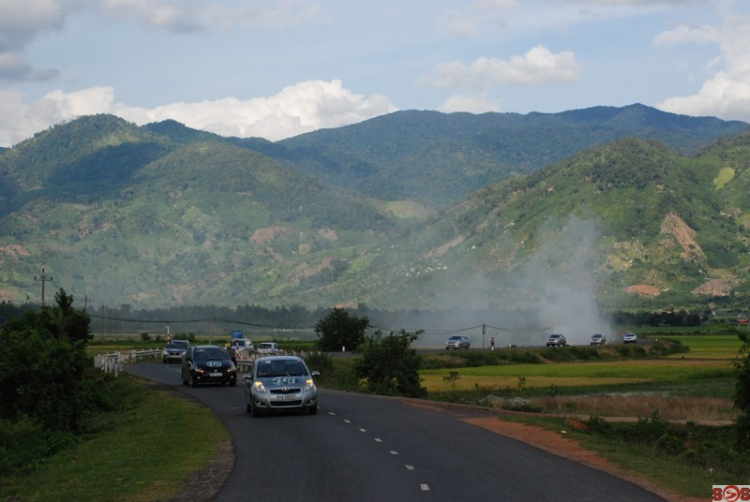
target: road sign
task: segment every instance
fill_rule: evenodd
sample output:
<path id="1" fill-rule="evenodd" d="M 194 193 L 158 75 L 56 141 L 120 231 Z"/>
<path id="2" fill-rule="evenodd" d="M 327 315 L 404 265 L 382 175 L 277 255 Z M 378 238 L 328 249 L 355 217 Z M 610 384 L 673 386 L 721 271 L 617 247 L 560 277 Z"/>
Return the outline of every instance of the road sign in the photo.
<path id="1" fill-rule="evenodd" d="M 233 339 L 238 338 L 242 338 L 243 336 L 243 331 L 241 330 L 233 330 L 232 333 L 232 337 Z"/>

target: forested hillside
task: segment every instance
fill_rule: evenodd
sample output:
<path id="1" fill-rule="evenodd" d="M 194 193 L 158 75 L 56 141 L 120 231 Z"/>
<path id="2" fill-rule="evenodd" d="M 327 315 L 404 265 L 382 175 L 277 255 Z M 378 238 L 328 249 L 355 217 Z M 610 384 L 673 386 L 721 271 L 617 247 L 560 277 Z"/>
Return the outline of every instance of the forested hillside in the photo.
<path id="1" fill-rule="evenodd" d="M 750 136 L 736 133 L 749 125 L 676 116 L 637 105 L 624 108 L 600 108 L 547 115 L 399 113 L 340 129 L 320 131 L 277 143 L 221 137 L 187 128 L 173 121 L 139 127 L 112 116 L 85 117 L 52 128 L 0 154 L 0 301 L 40 301 L 40 269 L 54 278 L 51 285 L 98 303 L 129 304 L 138 309 L 183 305 L 300 305 L 311 308 L 364 303 L 375 308 L 533 308 L 540 304 L 571 311 L 555 302 L 561 297 L 606 307 L 703 305 L 712 301 L 741 302 L 748 296 L 748 229 L 750 225 Z"/>

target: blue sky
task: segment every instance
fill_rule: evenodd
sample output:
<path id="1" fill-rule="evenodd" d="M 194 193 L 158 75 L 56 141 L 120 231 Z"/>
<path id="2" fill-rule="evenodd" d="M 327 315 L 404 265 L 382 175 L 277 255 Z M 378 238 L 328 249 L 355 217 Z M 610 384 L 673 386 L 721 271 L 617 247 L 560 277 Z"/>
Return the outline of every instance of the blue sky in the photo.
<path id="1" fill-rule="evenodd" d="M 676 113 L 750 121 L 750 1 L 661 0 L 427 0 L 363 2 L 348 0 L 0 0 L 0 146 L 12 146 L 55 124 L 88 114 L 113 113 L 139 125 L 172 118 L 194 128 L 240 137 L 256 136 L 277 140 L 321 128 L 338 127 L 394 111 L 408 109 L 481 112 L 555 112 L 601 105 L 618 106 L 640 103 Z"/>

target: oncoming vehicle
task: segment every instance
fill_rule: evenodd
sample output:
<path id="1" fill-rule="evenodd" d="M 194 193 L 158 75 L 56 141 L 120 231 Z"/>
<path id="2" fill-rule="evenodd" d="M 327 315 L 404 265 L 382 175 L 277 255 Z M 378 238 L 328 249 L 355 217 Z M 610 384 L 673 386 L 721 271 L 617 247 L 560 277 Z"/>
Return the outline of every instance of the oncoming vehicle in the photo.
<path id="1" fill-rule="evenodd" d="M 454 335 L 449 338 L 445 343 L 446 350 L 453 349 L 459 349 L 463 348 L 468 350 L 470 347 L 470 340 L 468 336 Z"/>
<path id="2" fill-rule="evenodd" d="M 563 347 L 567 345 L 567 342 L 565 336 L 561 334 L 551 334 L 548 338 L 546 344 L 547 347 L 555 347 L 559 346 Z"/>
<path id="3" fill-rule="evenodd" d="M 607 344 L 607 340 L 605 335 L 601 334 L 593 334 L 591 338 L 590 344 L 593 345 L 605 345 Z"/>
<path id="4" fill-rule="evenodd" d="M 255 417 L 261 412 L 277 410 L 297 410 L 306 411 L 310 414 L 316 414 L 318 410 L 317 390 L 312 377 L 320 374 L 316 371 L 310 372 L 303 360 L 295 356 L 269 356 L 257 359 L 250 374 L 245 376 L 246 411 Z"/>
<path id="5" fill-rule="evenodd" d="M 236 367 L 230 357 L 229 353 L 223 348 L 211 345 L 203 345 L 199 346 L 191 346 L 185 354 L 182 367 L 181 375 L 183 385 L 190 385 L 194 387 L 203 383 L 213 383 L 228 384 L 232 386 L 236 385 L 236 380 L 237 374 Z"/>
<path id="6" fill-rule="evenodd" d="M 623 338 L 623 342 L 624 344 L 633 343 L 637 343 L 637 337 L 636 333 L 628 332 L 624 334 Z"/>
<path id="7" fill-rule="evenodd" d="M 281 355 L 285 353 L 278 344 L 273 342 L 263 342 L 258 344 L 257 353 L 260 355 Z"/>
<path id="8" fill-rule="evenodd" d="M 169 363 L 173 361 L 182 361 L 183 356 L 189 347 L 189 342 L 185 340 L 173 340 L 168 342 L 167 346 L 163 349 L 162 354 L 162 359 L 163 363 Z"/>

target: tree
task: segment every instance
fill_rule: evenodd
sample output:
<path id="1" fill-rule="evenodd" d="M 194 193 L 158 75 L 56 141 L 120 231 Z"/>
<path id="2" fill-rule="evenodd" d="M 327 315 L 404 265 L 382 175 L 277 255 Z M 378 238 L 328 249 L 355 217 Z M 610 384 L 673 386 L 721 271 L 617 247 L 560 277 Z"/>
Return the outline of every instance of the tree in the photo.
<path id="1" fill-rule="evenodd" d="M 75 431 L 79 430 L 82 418 L 89 404 L 85 401 L 91 397 L 85 378 L 86 371 L 93 366 L 85 351 L 90 334 L 88 314 L 72 309 L 73 297 L 68 295 L 61 289 L 55 297 L 57 305 L 53 307 L 44 307 L 40 313 L 28 312 L 23 317 L 6 322 L 0 331 L 0 342 L 3 348 L 3 356 L 0 361 L 0 418 L 11 420 L 28 417 L 39 422 L 44 429 Z"/>
<path id="2" fill-rule="evenodd" d="M 356 366 L 358 378 L 367 378 L 368 388 L 375 393 L 389 395 L 401 395 L 409 397 L 420 397 L 426 395 L 426 389 L 421 386 L 421 379 L 419 375 L 421 360 L 415 349 L 410 347 L 411 343 L 416 340 L 421 331 L 410 333 L 402 330 L 397 334 L 392 333 L 383 339 L 380 330 L 371 337 L 368 337 L 362 347 L 362 359 L 357 362 Z"/>
<path id="3" fill-rule="evenodd" d="M 329 352 L 340 351 L 344 348 L 347 350 L 355 351 L 359 349 L 365 338 L 365 332 L 369 325 L 369 319 L 366 317 L 359 317 L 349 314 L 345 309 L 339 308 L 334 308 L 327 316 L 319 320 L 316 324 L 314 330 L 318 338 L 317 345 L 320 350 Z"/>

